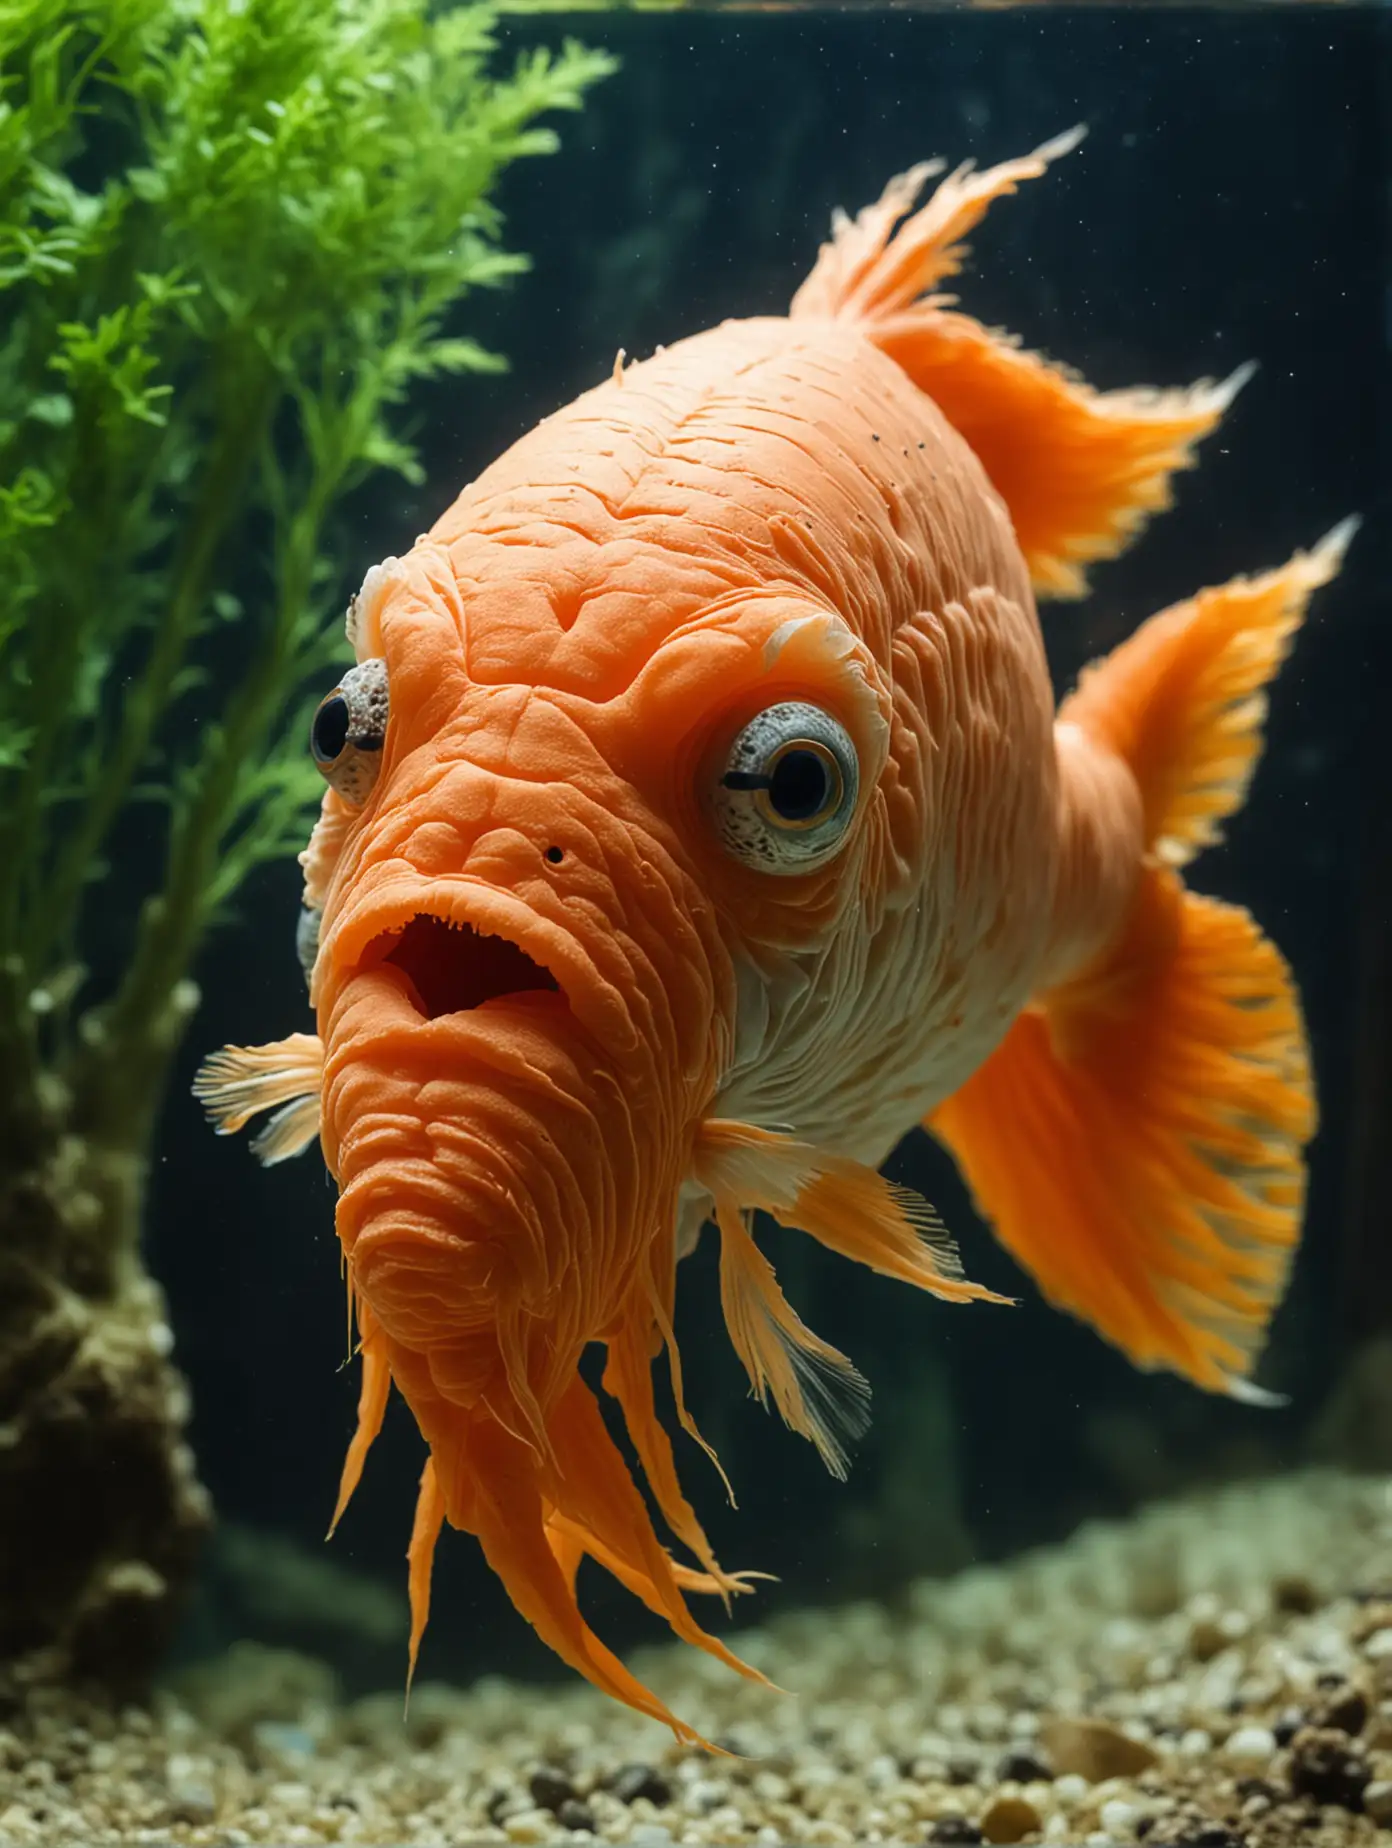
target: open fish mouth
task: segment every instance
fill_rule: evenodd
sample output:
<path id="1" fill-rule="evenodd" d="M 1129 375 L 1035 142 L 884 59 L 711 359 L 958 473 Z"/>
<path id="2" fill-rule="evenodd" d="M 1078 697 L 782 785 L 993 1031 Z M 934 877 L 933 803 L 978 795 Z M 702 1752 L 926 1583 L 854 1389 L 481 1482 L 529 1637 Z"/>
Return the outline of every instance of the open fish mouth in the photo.
<path id="1" fill-rule="evenodd" d="M 400 928 L 380 933 L 370 943 L 359 965 L 363 970 L 386 964 L 404 975 L 413 1004 L 426 1020 L 467 1012 L 512 996 L 542 992 L 562 994 L 555 975 L 509 938 L 487 933 L 468 922 L 456 922 L 427 912 L 418 912 Z"/>
<path id="2" fill-rule="evenodd" d="M 475 1013 L 495 1003 L 518 1002 L 567 1017 L 610 1056 L 623 1056 L 637 1050 L 642 1037 L 627 991 L 614 980 L 627 966 L 622 957 L 609 954 L 607 939 L 586 944 L 568 924 L 538 912 L 531 904 L 484 882 L 467 879 L 441 881 L 432 889 L 417 878 L 391 877 L 368 900 L 335 920 L 324 945 L 338 982 L 389 969 L 420 1018 L 428 1022 Z"/>

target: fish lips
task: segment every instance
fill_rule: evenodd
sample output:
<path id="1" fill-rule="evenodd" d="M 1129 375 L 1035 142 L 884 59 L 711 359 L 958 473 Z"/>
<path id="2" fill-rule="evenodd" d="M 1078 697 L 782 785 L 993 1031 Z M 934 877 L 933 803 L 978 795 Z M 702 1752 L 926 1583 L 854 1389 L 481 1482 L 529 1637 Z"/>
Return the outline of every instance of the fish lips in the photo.
<path id="1" fill-rule="evenodd" d="M 417 878 L 388 883 L 337 920 L 328 943 L 332 988 L 342 994 L 354 978 L 379 969 L 392 972 L 422 1022 L 434 1022 L 505 1006 L 566 1013 L 611 1056 L 633 1053 L 641 1038 L 628 1002 L 575 933 L 508 893 L 468 877 L 423 885 Z"/>

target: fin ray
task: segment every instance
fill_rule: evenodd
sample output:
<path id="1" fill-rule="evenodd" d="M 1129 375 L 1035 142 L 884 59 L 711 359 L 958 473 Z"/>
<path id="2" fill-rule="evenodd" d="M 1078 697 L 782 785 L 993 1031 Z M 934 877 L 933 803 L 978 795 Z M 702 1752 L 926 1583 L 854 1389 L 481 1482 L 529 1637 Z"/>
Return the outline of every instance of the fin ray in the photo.
<path id="1" fill-rule="evenodd" d="M 610 1342 L 603 1381 L 604 1389 L 617 1399 L 623 1411 L 627 1430 L 653 1495 L 668 1527 L 700 1562 L 712 1589 L 720 1591 L 728 1611 L 731 1594 L 745 1588 L 738 1575 L 729 1575 L 720 1568 L 698 1517 L 681 1489 L 670 1439 L 657 1416 L 652 1379 L 652 1361 L 637 1333 L 643 1324 L 633 1317 L 624 1333 Z"/>
<path id="2" fill-rule="evenodd" d="M 740 1210 L 730 1199 L 717 1199 L 716 1215 L 721 1237 L 720 1277 L 722 1305 L 731 1340 L 749 1376 L 755 1396 L 765 1405 L 770 1394 L 787 1425 L 811 1441 L 831 1474 L 843 1480 L 847 1472 L 847 1445 L 863 1435 L 869 1424 L 869 1387 L 850 1359 L 807 1329 L 778 1288 L 773 1268 L 755 1244 Z"/>
<path id="3" fill-rule="evenodd" d="M 326 1538 L 332 1538 L 360 1481 L 367 1454 L 382 1428 L 392 1383 L 387 1341 L 378 1332 L 369 1304 L 362 1302 L 359 1306 L 359 1318 L 362 1329 L 361 1354 L 362 1369 L 356 1427 L 344 1460 L 336 1504 Z"/>
<path id="4" fill-rule="evenodd" d="M 216 1133 L 224 1136 L 240 1131 L 255 1117 L 270 1110 L 278 1113 L 253 1141 L 253 1148 L 267 1166 L 306 1148 L 319 1132 L 320 1098 L 323 1080 L 323 1047 L 318 1035 L 295 1033 L 282 1040 L 255 1047 L 228 1045 L 204 1060 L 191 1087 Z"/>
<path id="5" fill-rule="evenodd" d="M 427 1458 L 422 1472 L 412 1532 L 408 1548 L 408 1592 L 410 1612 L 410 1628 L 406 1691 L 408 1699 L 429 1614 L 434 1555 L 446 1516 L 445 1501 L 432 1457 Z"/>

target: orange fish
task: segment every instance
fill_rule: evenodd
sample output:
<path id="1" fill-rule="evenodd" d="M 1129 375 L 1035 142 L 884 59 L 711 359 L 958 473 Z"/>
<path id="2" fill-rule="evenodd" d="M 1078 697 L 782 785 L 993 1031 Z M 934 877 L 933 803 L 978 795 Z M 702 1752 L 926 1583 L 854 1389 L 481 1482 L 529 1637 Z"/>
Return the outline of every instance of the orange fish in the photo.
<path id="1" fill-rule="evenodd" d="M 274 1109 L 257 1149 L 268 1163 L 322 1140 L 360 1338 L 362 1397 L 334 1522 L 354 1489 L 395 1382 L 429 1446 L 408 1556 L 414 1668 L 441 1525 L 473 1532 L 518 1608 L 554 1650 L 605 1692 L 695 1738 L 584 1623 L 573 1588 L 582 1555 L 600 1562 L 688 1641 L 753 1674 L 692 1618 L 686 1594 L 747 1589 L 713 1557 L 654 1409 L 652 1362 L 665 1349 L 681 1425 L 691 1434 L 672 1322 L 678 1258 L 716 1221 L 724 1320 L 754 1388 L 841 1473 L 868 1394 L 852 1363 L 798 1320 L 753 1234 L 755 1208 L 846 1256 L 954 1303 L 981 1299 L 931 1208 L 875 1171 L 906 1132 L 922 1122 L 953 1152 L 987 1221 L 1049 1296 L 1148 1366 L 1242 1397 L 1298 1241 L 1314 1105 L 1299 1001 L 1285 962 L 1244 910 L 1189 892 L 1180 872 L 1241 804 L 1260 749 L 1265 693 L 1315 589 L 1334 576 L 1352 523 L 1278 570 L 1203 593 L 1145 623 L 1055 711 L 1034 594 L 1068 597 L 1155 512 L 1242 382 L 1101 394 L 931 293 L 963 263 L 962 240 L 990 205 L 1075 143 L 1068 135 L 1018 162 L 952 174 L 915 210 L 927 166 L 892 181 L 879 202 L 836 228 L 786 317 L 730 322 L 628 367 L 546 420 L 486 470 L 406 556 L 373 568 L 347 614 L 357 664 L 319 706 L 311 746 L 329 785 L 308 851 L 301 945 L 319 1032 L 210 1058 L 196 1088 L 223 1133 Z M 578 1365 L 594 1342 L 654 1500 L 693 1564 L 669 1556 Z"/>

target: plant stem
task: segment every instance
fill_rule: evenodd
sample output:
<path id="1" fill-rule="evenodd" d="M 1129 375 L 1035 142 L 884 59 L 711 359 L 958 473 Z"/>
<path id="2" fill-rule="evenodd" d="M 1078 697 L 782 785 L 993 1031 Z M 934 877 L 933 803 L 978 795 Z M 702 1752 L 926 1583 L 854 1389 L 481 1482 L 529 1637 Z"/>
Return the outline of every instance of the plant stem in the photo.
<path id="1" fill-rule="evenodd" d="M 171 591 L 149 655 L 124 704 L 116 741 L 76 828 L 69 836 L 35 915 L 28 955 L 37 962 L 40 928 L 50 953 L 69 948 L 86 880 L 142 766 L 158 726 L 169 706 L 171 691 L 186 656 L 189 639 L 208 594 L 210 577 L 223 541 L 236 518 L 271 412 L 275 393 L 262 381 L 260 392 L 251 392 L 206 472 Z"/>

